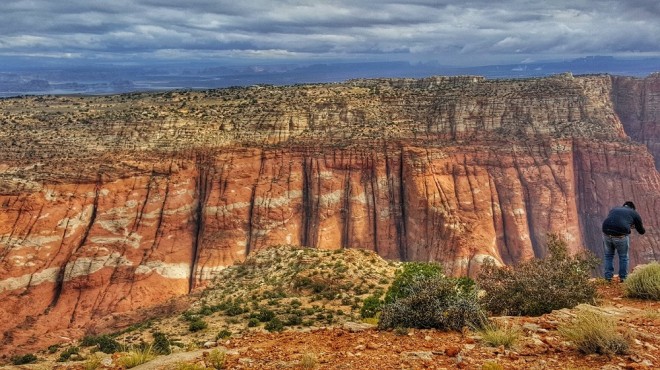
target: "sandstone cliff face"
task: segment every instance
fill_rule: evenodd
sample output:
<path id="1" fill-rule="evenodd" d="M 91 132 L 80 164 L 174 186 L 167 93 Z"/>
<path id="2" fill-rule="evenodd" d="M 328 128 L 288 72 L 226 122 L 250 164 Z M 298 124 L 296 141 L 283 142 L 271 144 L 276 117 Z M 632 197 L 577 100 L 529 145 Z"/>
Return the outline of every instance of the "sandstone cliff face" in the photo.
<path id="1" fill-rule="evenodd" d="M 660 73 L 656 73 L 645 79 L 639 79 L 627 77 L 613 77 L 613 97 L 615 109 L 623 124 L 626 132 L 634 141 L 644 143 L 655 158 L 656 169 L 660 169 L 660 91 Z"/>
<path id="2" fill-rule="evenodd" d="M 342 84 L 271 87 L 97 97 L 33 97 L 3 100 L 0 165 L 0 327 L 3 333 L 2 351 L 26 350 L 115 325 L 126 314 L 155 306 L 204 286 L 222 269 L 252 252 L 276 244 L 294 244 L 320 248 L 365 248 L 391 259 L 441 261 L 452 275 L 473 273 L 486 256 L 508 264 L 543 254 L 546 234 L 553 231 L 565 237 L 574 252 L 586 247 L 602 255 L 599 228 L 609 208 L 629 199 L 635 201 L 649 231 L 643 237 L 633 236 L 632 264 L 654 260 L 660 251 L 658 208 L 660 189 L 657 161 L 657 76 L 642 80 L 603 76 L 576 77 L 562 76 L 545 79 L 490 81 L 475 77 L 410 80 L 358 80 Z"/>

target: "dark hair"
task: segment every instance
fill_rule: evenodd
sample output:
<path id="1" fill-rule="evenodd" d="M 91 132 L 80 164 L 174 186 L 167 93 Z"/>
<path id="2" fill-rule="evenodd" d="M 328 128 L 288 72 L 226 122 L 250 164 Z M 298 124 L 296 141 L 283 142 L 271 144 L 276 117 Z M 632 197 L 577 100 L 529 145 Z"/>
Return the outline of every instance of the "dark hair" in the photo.
<path id="1" fill-rule="evenodd" d="M 631 201 L 627 201 L 625 202 L 624 202 L 623 206 L 626 206 L 633 209 L 634 211 L 636 208 L 633 202 Z"/>

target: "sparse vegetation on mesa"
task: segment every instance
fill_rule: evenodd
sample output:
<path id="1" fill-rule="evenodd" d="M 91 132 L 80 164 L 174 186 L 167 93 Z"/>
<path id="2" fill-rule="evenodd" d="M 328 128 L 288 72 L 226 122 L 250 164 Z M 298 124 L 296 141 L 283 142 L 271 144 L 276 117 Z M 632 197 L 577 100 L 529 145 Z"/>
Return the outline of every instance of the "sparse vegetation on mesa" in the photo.
<path id="1" fill-rule="evenodd" d="M 346 321 L 361 321 L 361 310 L 385 294 L 394 276 L 398 263 L 385 261 L 373 252 L 355 249 L 325 250 L 287 246 L 276 246 L 251 254 L 246 261 L 221 271 L 209 288 L 202 292 L 198 300 L 177 318 L 157 320 L 120 335 L 116 339 L 126 346 L 134 346 L 143 343 L 152 343 L 152 352 L 162 354 L 178 350 L 176 346 L 199 347 L 206 342 L 226 340 L 252 331 L 279 332 L 286 330 L 340 325 Z M 379 304 L 371 307 L 373 313 L 379 312 Z"/>

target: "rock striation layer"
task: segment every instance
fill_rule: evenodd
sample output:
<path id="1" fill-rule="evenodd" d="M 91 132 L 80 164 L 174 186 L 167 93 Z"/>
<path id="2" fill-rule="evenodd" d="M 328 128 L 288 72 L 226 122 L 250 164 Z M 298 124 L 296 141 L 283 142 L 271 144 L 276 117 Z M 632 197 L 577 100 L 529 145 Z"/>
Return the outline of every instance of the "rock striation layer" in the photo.
<path id="1" fill-rule="evenodd" d="M 327 249 L 363 247 L 390 259 L 440 261 L 450 274 L 473 274 L 485 257 L 506 264 L 544 255 L 546 233 L 558 233 L 566 239 L 572 252 L 587 248 L 602 256 L 599 226 L 610 207 L 633 199 L 649 230 L 643 237 L 633 236 L 632 264 L 655 260 L 660 253 L 660 197 L 658 112 L 660 108 L 660 75 L 639 79 L 601 75 L 574 77 L 568 74 L 541 79 L 491 80 L 471 76 L 412 79 L 355 80 L 344 83 L 281 87 L 261 86 L 192 92 L 142 93 L 100 97 L 60 96 L 28 97 L 0 100 L 0 311 L 1 352 L 26 351 L 88 333 L 114 328 L 146 315 L 145 309 L 167 309 L 176 306 L 171 299 L 201 288 L 223 268 L 245 258 L 251 252 L 280 243 Z"/>

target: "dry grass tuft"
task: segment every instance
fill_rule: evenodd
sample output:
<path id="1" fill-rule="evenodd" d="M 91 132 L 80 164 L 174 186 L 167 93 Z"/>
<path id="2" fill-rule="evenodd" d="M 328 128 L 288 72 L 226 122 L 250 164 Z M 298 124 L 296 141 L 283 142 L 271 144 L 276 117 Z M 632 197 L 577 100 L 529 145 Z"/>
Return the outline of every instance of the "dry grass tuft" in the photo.
<path id="1" fill-rule="evenodd" d="M 101 358 L 97 355 L 95 354 L 93 355 L 87 359 L 83 365 L 83 369 L 86 370 L 95 370 L 101 367 L 102 363 Z"/>
<path id="2" fill-rule="evenodd" d="M 310 352 L 303 354 L 303 355 L 300 361 L 300 367 L 307 370 L 310 369 L 314 369 L 318 364 L 318 360 L 315 354 L 313 353 L 309 353 Z"/>
<path id="3" fill-rule="evenodd" d="M 224 369 L 226 365 L 226 352 L 216 349 L 210 352 L 205 362 L 207 367 L 218 370 Z"/>
<path id="4" fill-rule="evenodd" d="M 522 333 L 521 329 L 517 326 L 507 324 L 491 323 L 485 324 L 484 328 L 478 331 L 481 336 L 483 342 L 490 346 L 496 347 L 503 346 L 508 349 L 514 347 L 516 343 L 520 340 Z"/>
<path id="5" fill-rule="evenodd" d="M 122 356 L 118 360 L 119 364 L 120 364 L 127 368 L 132 368 L 150 361 L 156 357 L 153 353 L 151 346 L 146 348 L 133 350 Z"/>
<path id="6" fill-rule="evenodd" d="M 208 367 L 201 365 L 192 363 L 188 363 L 180 362 L 176 364 L 174 368 L 176 370 L 206 370 L 207 368 Z"/>
<path id="7" fill-rule="evenodd" d="M 627 278 L 624 284 L 626 296 L 636 298 L 655 300 L 660 300 L 660 263 L 654 261 L 654 262 L 642 266 L 638 266 Z"/>
<path id="8" fill-rule="evenodd" d="M 612 319 L 599 312 L 585 310 L 579 312 L 573 322 L 560 326 L 559 331 L 562 335 L 575 344 L 580 351 L 586 354 L 596 353 L 599 354 L 623 354 L 628 353 L 631 340 L 617 331 L 616 322 Z"/>
<path id="9" fill-rule="evenodd" d="M 481 370 L 504 370 L 504 367 L 500 364 L 495 362 L 489 361 L 487 361 L 482 365 Z"/>

